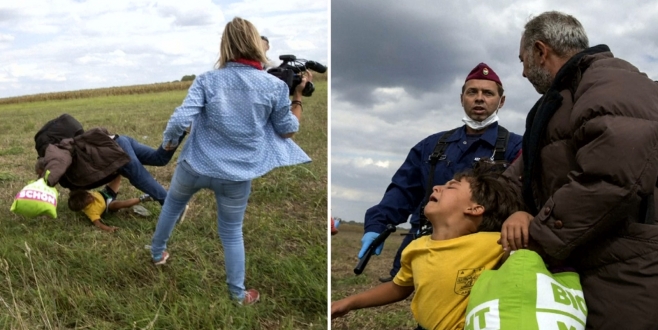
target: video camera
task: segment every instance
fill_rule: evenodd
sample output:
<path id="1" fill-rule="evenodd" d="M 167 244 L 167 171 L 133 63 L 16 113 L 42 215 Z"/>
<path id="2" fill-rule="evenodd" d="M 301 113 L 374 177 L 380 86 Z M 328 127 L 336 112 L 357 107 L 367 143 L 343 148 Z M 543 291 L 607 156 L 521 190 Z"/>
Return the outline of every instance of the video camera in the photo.
<path id="1" fill-rule="evenodd" d="M 303 59 L 299 59 L 294 55 L 282 55 L 278 58 L 284 62 L 281 65 L 275 68 L 270 68 L 267 72 L 277 77 L 285 82 L 289 88 L 289 95 L 293 95 L 295 88 L 301 83 L 302 79 L 300 73 L 309 69 L 321 73 L 326 73 L 327 67 L 315 61 L 308 61 Z M 305 87 L 302 92 L 302 95 L 307 97 L 311 96 L 315 89 L 312 82 L 307 82 Z"/>

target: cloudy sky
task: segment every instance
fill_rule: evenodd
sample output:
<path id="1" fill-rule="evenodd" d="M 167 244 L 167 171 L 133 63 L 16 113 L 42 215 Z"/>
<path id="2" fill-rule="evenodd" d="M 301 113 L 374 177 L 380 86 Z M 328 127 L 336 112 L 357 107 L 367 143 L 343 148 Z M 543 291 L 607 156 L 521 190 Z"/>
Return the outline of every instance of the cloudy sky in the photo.
<path id="1" fill-rule="evenodd" d="M 549 10 L 558 10 L 575 16 L 584 26 L 592 46 L 603 43 L 610 47 L 614 55 L 629 61 L 652 78 L 658 80 L 658 30 L 654 21 L 658 15 L 658 2 L 637 0 L 620 1 L 602 0 L 591 2 L 556 0 L 550 1 L 528 0 L 475 1 L 449 0 L 444 1 L 348 0 L 331 0 L 331 58 L 332 62 L 331 127 L 331 210 L 333 215 L 348 220 L 362 221 L 366 210 L 379 202 L 394 173 L 402 163 L 411 147 L 428 135 L 462 125 L 463 110 L 459 101 L 460 89 L 468 72 L 480 62 L 488 63 L 502 79 L 507 99 L 499 114 L 501 124 L 516 133 L 523 134 L 526 114 L 539 96 L 522 75 L 522 65 L 518 60 L 519 42 L 523 27 L 530 17 Z"/>
<path id="2" fill-rule="evenodd" d="M 247 19 L 256 25 L 260 33 L 269 37 L 271 46 L 268 57 L 278 60 L 280 54 L 289 54 L 327 64 L 328 57 L 328 0 L 292 0 L 277 2 L 266 0 L 150 0 L 146 1 L 124 0 L 19 0 L 0 2 L 0 94 L 0 98 L 39 93 L 173 81 L 189 74 L 197 75 L 211 69 L 218 57 L 220 37 L 226 23 L 236 16 Z"/>

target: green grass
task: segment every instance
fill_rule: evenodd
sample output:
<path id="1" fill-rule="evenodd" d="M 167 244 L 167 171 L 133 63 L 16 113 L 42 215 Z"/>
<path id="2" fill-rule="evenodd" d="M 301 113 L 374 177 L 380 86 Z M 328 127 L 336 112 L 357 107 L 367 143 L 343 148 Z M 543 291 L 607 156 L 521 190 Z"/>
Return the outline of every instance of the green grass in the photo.
<path id="1" fill-rule="evenodd" d="M 254 181 L 244 223 L 244 232 L 247 261 L 247 287 L 259 289 L 262 301 L 254 306 L 243 307 L 231 302 L 226 285 L 223 251 L 216 232 L 216 205 L 211 191 L 202 191 L 193 197 L 186 221 L 175 229 L 168 246 L 171 257 L 165 266 L 154 267 L 144 246 L 150 243 L 160 209 L 157 203 L 143 204 L 154 214 L 148 218 L 139 217 L 125 210 L 106 217 L 105 223 L 121 228 L 112 234 L 98 230 L 81 214 L 70 211 L 66 206 L 68 192 L 61 187 L 57 219 L 42 217 L 28 219 L 9 212 L 14 195 L 29 181 L 34 179 L 34 134 L 47 121 L 65 112 L 77 117 L 86 129 L 98 126 L 106 127 L 109 131 L 131 136 L 152 147 L 159 146 L 167 119 L 187 94 L 183 91 L 0 105 L 0 282 L 0 329 L 323 329 L 327 327 L 327 83 L 319 80 L 313 96 L 304 100 L 304 111 L 300 131 L 293 139 L 313 158 L 313 163 L 277 169 Z M 166 167 L 147 167 L 156 179 L 168 188 L 175 167 L 176 156 Z M 142 194 L 123 180 L 119 198 L 137 197 Z"/>
<path id="2" fill-rule="evenodd" d="M 348 296 L 359 293 L 381 284 L 377 278 L 389 275 L 394 256 L 403 238 L 399 233 L 407 233 L 408 230 L 400 229 L 388 237 L 381 255 L 372 257 L 361 275 L 356 276 L 353 271 L 358 262 L 357 255 L 361 246 L 360 240 L 363 235 L 363 225 L 342 223 L 338 228 L 339 233 L 331 237 L 331 300 L 335 301 Z M 384 306 L 353 311 L 342 317 L 331 321 L 331 329 L 414 329 L 417 325 L 409 308 L 413 295 L 402 301 Z"/>

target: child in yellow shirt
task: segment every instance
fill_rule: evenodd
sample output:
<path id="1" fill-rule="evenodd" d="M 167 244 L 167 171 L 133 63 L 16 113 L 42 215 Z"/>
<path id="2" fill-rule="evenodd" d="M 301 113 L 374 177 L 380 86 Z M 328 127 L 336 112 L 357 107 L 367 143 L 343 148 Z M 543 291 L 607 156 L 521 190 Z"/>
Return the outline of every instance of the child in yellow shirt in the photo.
<path id="1" fill-rule="evenodd" d="M 143 195 L 138 198 L 133 198 L 125 200 L 116 200 L 122 176 L 118 176 L 102 189 L 97 191 L 81 190 L 77 190 L 71 191 L 68 202 L 69 209 L 77 212 L 82 211 L 92 222 L 95 226 L 105 231 L 112 232 L 119 228 L 112 226 L 106 226 L 100 218 L 108 212 L 112 212 L 131 207 L 142 202 L 153 201 L 154 199 L 147 194 Z"/>
<path id="2" fill-rule="evenodd" d="M 507 190 L 498 173 L 494 173 L 491 166 L 479 162 L 472 172 L 457 174 L 454 179 L 441 186 L 435 186 L 424 211 L 433 228 L 432 236 L 424 236 L 412 241 L 402 254 L 402 267 L 393 280 L 363 292 L 332 303 L 331 309 L 332 319 L 344 315 L 352 310 L 389 304 L 405 299 L 415 291 L 411 306 L 412 311 L 420 329 L 433 329 L 450 330 L 463 329 L 465 322 L 465 314 L 470 290 L 480 274 L 485 270 L 496 268 L 504 253 L 498 241 L 502 224 L 509 215 L 520 209 L 520 203 L 512 193 Z"/>

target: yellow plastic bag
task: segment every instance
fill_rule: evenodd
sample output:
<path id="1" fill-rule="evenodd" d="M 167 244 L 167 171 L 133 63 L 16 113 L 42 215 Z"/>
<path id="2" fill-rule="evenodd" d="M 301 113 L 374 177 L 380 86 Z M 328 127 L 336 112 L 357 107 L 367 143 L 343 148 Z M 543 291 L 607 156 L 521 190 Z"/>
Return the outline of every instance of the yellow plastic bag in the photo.
<path id="1" fill-rule="evenodd" d="M 46 179 L 49 174 L 49 170 L 44 177 L 29 183 L 17 194 L 13 203 L 12 203 L 10 211 L 30 218 L 45 214 L 53 218 L 57 218 L 57 212 L 56 212 L 58 197 L 58 191 L 53 187 L 47 186 Z"/>
<path id="2" fill-rule="evenodd" d="M 547 269 L 541 257 L 533 251 L 523 249 L 514 252 L 498 270 L 487 270 L 482 273 L 471 290 L 467 311 L 465 330 L 487 330 L 491 329 L 504 330 L 545 330 L 549 329 L 584 330 L 586 325 L 587 309 L 578 273 L 572 272 L 550 273 Z"/>

